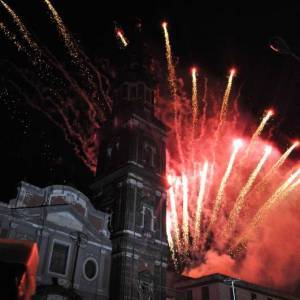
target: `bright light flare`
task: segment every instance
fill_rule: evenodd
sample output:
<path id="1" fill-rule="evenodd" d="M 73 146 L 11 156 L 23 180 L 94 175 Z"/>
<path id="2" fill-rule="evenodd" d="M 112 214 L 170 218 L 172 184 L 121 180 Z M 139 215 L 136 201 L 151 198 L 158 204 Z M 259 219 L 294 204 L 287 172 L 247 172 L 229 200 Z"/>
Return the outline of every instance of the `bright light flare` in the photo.
<path id="1" fill-rule="evenodd" d="M 242 139 L 236 139 L 233 141 L 233 145 L 235 149 L 238 149 L 242 147 L 244 143 Z"/>
<path id="2" fill-rule="evenodd" d="M 232 77 L 236 75 L 237 71 L 235 68 L 231 68 L 230 72 L 230 76 L 232 76 Z"/>
<path id="3" fill-rule="evenodd" d="M 197 67 L 192 67 L 191 69 L 191 73 L 193 77 L 196 77 L 198 72 L 198 71 Z"/>

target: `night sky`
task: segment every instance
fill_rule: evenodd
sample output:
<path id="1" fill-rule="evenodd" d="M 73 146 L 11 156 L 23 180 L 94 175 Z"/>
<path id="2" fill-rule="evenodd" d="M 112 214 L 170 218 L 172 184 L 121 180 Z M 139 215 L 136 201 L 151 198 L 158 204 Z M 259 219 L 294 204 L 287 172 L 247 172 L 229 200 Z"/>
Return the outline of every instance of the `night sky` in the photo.
<path id="1" fill-rule="evenodd" d="M 276 133 L 273 138 L 284 148 L 290 138 L 300 137 L 300 63 L 290 57 L 276 54 L 268 46 L 268 42 L 272 36 L 282 36 L 296 54 L 300 55 L 300 4 L 290 4 L 286 1 L 264 7 L 259 3 L 241 1 L 239 5 L 219 5 L 215 1 L 211 4 L 195 1 L 178 1 L 166 2 L 142 1 L 138 2 L 128 1 L 113 2 L 109 8 L 100 1 L 53 1 L 52 2 L 67 26 L 86 53 L 93 59 L 97 57 L 108 58 L 113 64 L 117 62 L 120 51 L 114 35 L 114 20 L 121 25 L 130 40 L 132 31 L 137 18 L 142 20 L 145 38 L 156 51 L 157 58 L 164 64 L 164 48 L 162 31 L 160 25 L 163 20 L 168 21 L 175 56 L 179 58 L 178 74 L 186 74 L 191 65 L 196 64 L 207 74 L 224 82 L 229 69 L 232 65 L 238 68 L 237 87 L 242 85 L 241 100 L 241 109 L 249 112 L 256 118 L 260 117 L 266 107 L 273 107 L 278 115 L 276 119 Z M 70 184 L 89 195 L 88 185 L 93 181 L 93 176 L 76 156 L 72 148 L 65 140 L 61 130 L 54 125 L 40 112 L 35 110 L 19 98 L 14 99 L 2 97 L 0 105 L 1 123 L 1 147 L 2 201 L 6 201 L 15 196 L 18 182 L 24 180 L 42 187 L 51 184 Z M 42 0 L 6 1 L 13 8 L 38 40 L 61 60 L 66 59 L 64 48 L 55 26 L 51 22 L 45 5 Z M 25 65 L 22 57 L 1 33 L 0 51 L 1 61 L 10 61 L 20 66 Z M 10 21 L 1 6 L 0 19 L 5 22 Z M 0 69 L 1 85 L 5 70 L 5 64 L 1 64 Z"/>

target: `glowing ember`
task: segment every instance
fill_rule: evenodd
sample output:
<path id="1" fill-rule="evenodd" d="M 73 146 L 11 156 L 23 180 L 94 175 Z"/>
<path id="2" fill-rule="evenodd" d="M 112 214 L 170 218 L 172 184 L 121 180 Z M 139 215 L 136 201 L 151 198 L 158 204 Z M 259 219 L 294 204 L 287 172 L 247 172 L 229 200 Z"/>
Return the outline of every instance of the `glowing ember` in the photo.
<path id="1" fill-rule="evenodd" d="M 122 43 L 124 47 L 127 47 L 128 46 L 128 42 L 123 33 L 119 28 L 116 33 L 118 37 Z"/>

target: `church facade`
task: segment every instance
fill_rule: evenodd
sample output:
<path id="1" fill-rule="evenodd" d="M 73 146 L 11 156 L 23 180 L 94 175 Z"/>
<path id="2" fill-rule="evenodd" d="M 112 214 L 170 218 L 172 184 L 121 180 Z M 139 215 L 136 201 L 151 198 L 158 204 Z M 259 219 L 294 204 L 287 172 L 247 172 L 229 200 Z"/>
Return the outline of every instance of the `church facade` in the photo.
<path id="1" fill-rule="evenodd" d="M 9 205 L 0 202 L 0 237 L 14 239 L 35 241 L 38 246 L 40 260 L 37 275 L 37 288 L 36 299 L 109 299 L 109 279 L 111 260 L 111 248 L 110 234 L 108 230 L 109 215 L 100 211 L 95 210 L 86 196 L 71 187 L 58 185 L 41 188 L 22 182 L 19 187 L 16 199 L 11 200 Z"/>

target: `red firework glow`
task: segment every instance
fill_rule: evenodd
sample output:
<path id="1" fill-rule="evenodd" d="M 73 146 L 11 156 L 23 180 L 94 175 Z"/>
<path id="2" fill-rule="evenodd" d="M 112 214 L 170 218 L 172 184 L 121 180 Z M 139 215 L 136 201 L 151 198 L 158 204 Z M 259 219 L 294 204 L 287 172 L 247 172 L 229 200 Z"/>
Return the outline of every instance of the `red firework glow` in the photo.
<path id="1" fill-rule="evenodd" d="M 290 246 L 286 248 L 284 253 L 280 250 L 285 239 L 284 231 L 297 224 L 297 216 L 292 210 L 299 196 L 300 175 L 298 168 L 287 158 L 298 145 L 295 141 L 283 154 L 272 144 L 260 136 L 274 113 L 271 109 L 266 111 L 261 121 L 256 128 L 237 111 L 231 100 L 231 90 L 236 69 L 231 69 L 223 98 L 221 93 L 218 97 L 207 96 L 206 85 L 204 91 L 197 91 L 204 94 L 203 101 L 206 105 L 201 106 L 195 96 L 195 84 L 191 93 L 191 100 L 181 91 L 174 70 L 169 68 L 169 78 L 173 78 L 172 83 L 177 82 L 177 87 L 169 86 L 173 104 L 160 98 L 160 106 L 157 112 L 160 117 L 172 129 L 167 146 L 167 175 L 169 184 L 167 209 L 168 215 L 167 233 L 175 268 L 185 268 L 184 275 L 196 277 L 213 273 L 223 273 L 257 283 L 280 287 L 288 284 L 297 279 L 300 269 L 300 259 L 289 260 L 288 256 L 294 256 L 300 243 L 295 230 L 291 237 Z M 172 57 L 170 40 L 166 38 L 166 57 Z M 166 115 L 165 111 L 174 108 L 173 114 Z M 195 69 L 192 69 L 192 77 L 195 81 Z M 266 264 L 275 268 L 266 270 Z M 173 90 L 178 91 L 175 98 Z M 166 37 L 166 25 L 163 31 Z M 196 110 L 199 118 L 195 118 Z M 280 206 L 280 211 L 276 208 Z"/>

